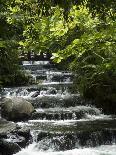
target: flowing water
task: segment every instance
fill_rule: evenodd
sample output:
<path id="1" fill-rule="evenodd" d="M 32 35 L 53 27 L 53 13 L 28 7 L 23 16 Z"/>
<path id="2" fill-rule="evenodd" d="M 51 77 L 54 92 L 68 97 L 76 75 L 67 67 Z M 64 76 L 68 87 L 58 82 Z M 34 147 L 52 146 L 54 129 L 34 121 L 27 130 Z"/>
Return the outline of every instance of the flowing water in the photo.
<path id="1" fill-rule="evenodd" d="M 74 76 L 73 74 L 67 71 L 61 71 L 57 70 L 53 64 L 51 64 L 47 61 L 41 62 L 23 62 L 22 68 L 31 76 L 35 84 L 27 87 L 11 88 L 4 88 L 3 95 L 10 98 L 14 96 L 20 96 L 31 102 L 35 108 L 36 111 L 32 115 L 31 119 L 26 122 L 18 122 L 17 124 L 21 126 L 27 127 L 27 126 L 31 129 L 31 133 L 33 138 L 33 142 L 27 147 L 16 154 L 17 155 L 116 155 L 116 120 L 115 116 L 103 114 L 101 109 L 99 109 L 93 106 L 88 102 L 85 101 L 81 98 L 79 93 L 75 94 L 72 88 L 72 80 Z"/>

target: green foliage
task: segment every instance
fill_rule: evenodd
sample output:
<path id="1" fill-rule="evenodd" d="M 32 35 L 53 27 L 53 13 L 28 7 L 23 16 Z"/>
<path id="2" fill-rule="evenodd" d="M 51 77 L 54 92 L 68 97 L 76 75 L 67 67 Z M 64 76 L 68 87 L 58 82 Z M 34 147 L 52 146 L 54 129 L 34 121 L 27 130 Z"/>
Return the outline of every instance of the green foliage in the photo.
<path id="1" fill-rule="evenodd" d="M 58 63 L 65 61 L 68 64 L 70 64 L 70 69 L 74 71 L 77 75 L 76 80 L 77 85 L 79 90 L 84 94 L 88 88 L 97 88 L 101 85 L 104 86 L 104 76 L 108 77 L 106 81 L 109 81 L 115 76 L 116 70 L 116 65 L 115 61 L 116 57 L 116 50 L 115 46 L 116 38 L 116 25 L 115 18 L 116 14 L 115 11 L 116 5 L 115 0 L 78 0 L 46 0 L 12 0 L 4 1 L 2 0 L 0 6 L 0 17 L 1 21 L 0 26 L 0 43 L 1 57 L 0 62 L 2 70 L 1 69 L 2 75 L 16 75 L 17 65 L 17 60 L 19 52 L 23 50 L 25 51 L 46 52 L 51 52 L 53 56 L 54 61 Z M 109 72 L 112 74 L 111 79 L 109 77 Z M 109 83 L 107 82 L 107 86 Z"/>
<path id="2" fill-rule="evenodd" d="M 74 71 L 76 74 L 75 82 L 77 87 L 83 95 L 84 95 L 95 98 L 99 97 L 101 100 L 101 96 L 100 93 L 101 93 L 103 98 L 107 98 L 108 91 L 111 94 L 111 90 L 109 91 L 109 87 L 113 88 L 112 90 L 115 91 L 114 86 L 116 89 L 116 84 L 114 83 L 116 75 L 116 44 L 115 46 L 116 40 L 116 23 L 114 19 L 113 19 L 109 16 L 108 15 L 104 22 L 104 20 L 102 20 L 98 17 L 93 18 L 92 16 L 86 8 L 81 8 L 78 10 L 74 7 L 69 16 L 71 20 L 70 20 L 68 25 L 69 29 L 75 29 L 72 27 L 78 27 L 77 32 L 75 32 L 75 36 L 71 36 L 70 33 L 66 33 L 65 33 L 64 37 L 65 39 L 63 41 L 65 45 L 63 49 L 59 49 L 58 52 L 53 54 L 55 58 L 53 59 L 57 62 L 59 62 L 65 59 L 74 58 L 72 59 L 71 60 L 70 69 Z M 67 44 L 67 38 L 68 40 L 67 34 L 71 37 L 69 44 Z M 107 93 L 102 94 L 102 91 Z M 72 19 L 71 17 L 73 17 L 73 21 Z M 75 31 L 70 31 L 73 32 Z M 105 89 L 106 91 L 103 90 Z"/>
<path id="3" fill-rule="evenodd" d="M 66 39 L 64 36 L 69 30 L 67 26 L 66 19 L 67 21 L 74 20 L 72 14 L 72 16 L 68 13 L 73 11 L 72 10 L 72 6 L 78 6 L 76 7 L 77 13 L 80 8 L 80 7 L 84 6 L 91 12 L 92 16 L 96 15 L 101 17 L 104 19 L 108 15 L 109 15 L 113 18 L 114 18 L 115 10 L 115 4 L 114 0 L 106 0 L 101 2 L 100 0 L 95 1 L 91 0 L 78 0 L 80 1 L 74 0 L 67 0 L 63 1 L 59 0 L 60 1 L 52 0 L 54 1 L 48 0 L 49 1 L 42 0 L 36 1 L 38 0 L 24 0 L 26 1 L 20 0 L 8 0 L 9 4 L 7 8 L 8 13 L 7 18 L 8 23 L 13 24 L 13 23 L 17 24 L 21 24 L 22 22 L 23 28 L 23 37 L 19 43 L 20 46 L 26 51 L 30 51 L 32 50 L 41 52 L 42 51 L 48 51 L 53 50 L 53 46 L 57 49 L 62 48 L 62 44 L 59 39 Z M 81 13 L 80 15 L 80 27 L 82 24 L 83 20 L 81 17 Z M 63 45 L 65 49 L 66 43 L 63 44 Z M 70 35 L 67 39 L 67 41 L 69 39 Z"/>
<path id="4" fill-rule="evenodd" d="M 85 5 L 93 15 L 98 14 L 99 14 L 99 16 L 103 18 L 109 14 L 109 12 L 112 17 L 115 11 L 116 5 L 115 0 L 95 0 L 97 1 L 93 0 L 62 0 L 64 1 L 60 0 L 27 0 L 8 0 L 7 4 L 9 2 L 11 6 L 11 11 L 12 9 L 13 13 L 17 13 L 20 10 L 27 13 L 28 12 L 32 15 L 38 14 L 38 16 L 47 16 L 52 15 L 52 8 L 58 6 L 63 9 L 63 13 L 65 18 L 67 19 L 68 18 L 68 14 L 70 11 L 73 5 L 79 6 L 81 5 Z"/>
<path id="5" fill-rule="evenodd" d="M 10 24 L 8 21 L 9 16 L 8 15 L 8 7 L 10 3 L 10 1 L 1 1 L 0 6 L 1 10 L 0 8 L 0 86 L 8 86 L 17 85 L 18 76 L 20 76 L 19 78 L 21 79 L 22 76 L 23 80 L 22 81 L 24 80 L 24 75 L 21 74 L 19 70 L 20 69 L 18 65 L 18 59 L 19 55 L 18 50 L 18 42 L 21 38 L 22 30 L 22 25 Z M 20 82 L 19 84 L 21 84 Z"/>

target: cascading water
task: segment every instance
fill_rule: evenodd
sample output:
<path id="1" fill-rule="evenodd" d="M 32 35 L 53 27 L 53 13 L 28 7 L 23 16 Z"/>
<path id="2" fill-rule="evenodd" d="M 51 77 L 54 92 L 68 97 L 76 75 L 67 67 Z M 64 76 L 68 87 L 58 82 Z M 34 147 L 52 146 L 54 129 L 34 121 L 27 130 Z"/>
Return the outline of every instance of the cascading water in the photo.
<path id="1" fill-rule="evenodd" d="M 116 118 L 109 115 L 105 115 L 98 109 L 85 102 L 81 99 L 79 94 L 75 94 L 71 91 L 73 74 L 65 71 L 59 71 L 52 65 L 48 62 L 24 62 L 23 67 L 30 74 L 37 80 L 41 80 L 41 83 L 31 86 L 27 87 L 13 88 L 4 88 L 4 95 L 9 98 L 16 96 L 20 96 L 31 102 L 35 108 L 36 111 L 32 115 L 31 119 L 26 122 L 17 122 L 18 125 L 30 128 L 32 133 L 33 141 L 30 145 L 16 154 L 17 155 L 116 155 Z"/>

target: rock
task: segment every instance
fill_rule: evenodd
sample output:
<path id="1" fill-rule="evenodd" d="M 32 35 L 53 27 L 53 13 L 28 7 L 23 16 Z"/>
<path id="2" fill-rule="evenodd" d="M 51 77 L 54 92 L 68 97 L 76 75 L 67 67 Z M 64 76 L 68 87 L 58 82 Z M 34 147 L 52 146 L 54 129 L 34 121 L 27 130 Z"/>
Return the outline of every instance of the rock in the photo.
<path id="1" fill-rule="evenodd" d="M 20 151 L 21 150 L 20 146 L 16 143 L 10 142 L 6 140 L 2 139 L 0 139 L 0 155 L 11 155 Z"/>
<path id="2" fill-rule="evenodd" d="M 24 148 L 26 145 L 26 139 L 22 136 L 17 135 L 17 133 L 11 134 L 13 133 L 9 134 L 7 139 L 5 140 L 9 140 L 7 141 L 15 143 L 17 144 L 22 148 Z"/>
<path id="3" fill-rule="evenodd" d="M 2 117 L 8 119 L 6 120 L 19 121 L 27 120 L 31 115 L 34 110 L 34 108 L 31 103 L 20 97 L 14 97 L 10 99 L 6 98 L 6 100 L 5 98 L 1 106 L 1 115 Z"/>
<path id="4" fill-rule="evenodd" d="M 17 134 L 20 136 L 24 137 L 25 139 L 25 145 L 27 145 L 32 141 L 32 137 L 30 133 L 30 129 L 26 127 L 27 128 L 22 127 L 21 129 L 17 130 Z"/>
<path id="5" fill-rule="evenodd" d="M 31 141 L 32 139 L 30 132 L 30 130 L 31 129 L 27 128 L 22 127 L 22 128 L 15 123 L 10 121 L 8 121 L 2 118 L 0 118 L 0 155 L 2 154 L 3 155 L 7 155 L 12 154 L 18 151 L 14 151 L 21 147 L 22 148 L 26 147 Z M 9 151 L 9 154 L 8 154 L 5 152 Z M 1 148 L 2 146 L 2 150 Z M 5 151 L 6 149 L 7 151 Z"/>
<path id="6" fill-rule="evenodd" d="M 47 137 L 50 137 L 50 134 L 46 132 L 40 132 L 38 135 L 37 141 L 41 141 L 43 139 Z"/>
<path id="7" fill-rule="evenodd" d="M 16 131 L 17 125 L 15 123 L 8 121 L 4 119 L 0 118 L 0 138 L 6 138 L 9 133 L 14 131 L 15 129 Z"/>

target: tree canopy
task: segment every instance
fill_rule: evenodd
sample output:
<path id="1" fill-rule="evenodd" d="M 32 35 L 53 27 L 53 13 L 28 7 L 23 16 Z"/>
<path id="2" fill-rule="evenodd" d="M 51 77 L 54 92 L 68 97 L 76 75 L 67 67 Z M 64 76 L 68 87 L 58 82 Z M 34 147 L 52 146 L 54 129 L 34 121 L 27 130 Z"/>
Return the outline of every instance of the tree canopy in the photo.
<path id="1" fill-rule="evenodd" d="M 97 90 L 97 93 L 94 91 L 99 96 L 98 90 L 102 91 L 109 90 L 105 93 L 109 92 L 111 86 L 114 88 L 111 90 L 116 90 L 115 80 L 116 74 L 116 50 L 115 46 L 116 40 L 116 4 L 115 0 L 62 0 L 8 0 L 6 1 L 2 0 L 0 6 L 0 17 L 1 21 L 0 25 L 1 29 L 0 41 L 1 53 L 3 48 L 6 48 L 9 54 L 10 52 L 10 58 L 12 58 L 12 50 L 16 55 L 21 51 L 48 52 L 52 53 L 52 59 L 56 62 L 61 63 L 59 62 L 67 61 L 71 69 L 77 74 L 76 81 L 78 88 L 83 95 L 89 89 L 93 90 Z M 100 90 L 102 85 L 103 90 Z M 15 62 L 13 58 L 13 62 Z"/>

